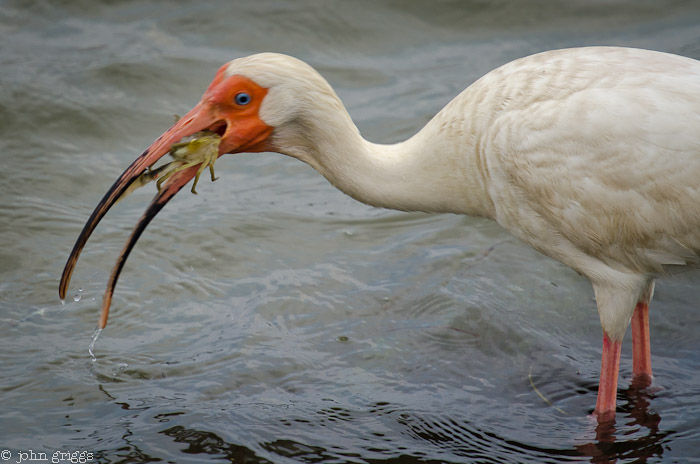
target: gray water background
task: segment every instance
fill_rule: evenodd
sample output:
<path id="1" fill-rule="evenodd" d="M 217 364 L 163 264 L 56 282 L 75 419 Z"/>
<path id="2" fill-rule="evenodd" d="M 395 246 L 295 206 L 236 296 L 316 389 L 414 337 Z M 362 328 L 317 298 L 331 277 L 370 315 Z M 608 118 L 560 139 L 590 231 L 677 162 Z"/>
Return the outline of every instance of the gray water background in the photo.
<path id="1" fill-rule="evenodd" d="M 602 336 L 589 283 L 567 268 L 525 247 L 490 221 L 449 215 L 409 214 L 371 208 L 342 195 L 306 165 L 276 154 L 225 156 L 217 164 L 218 182 L 201 181 L 198 197 L 184 191 L 156 218 L 133 252 L 117 288 L 111 318 L 96 347 L 96 362 L 86 352 L 108 276 L 119 249 L 156 189 L 145 187 L 113 209 L 96 231 L 80 259 L 65 306 L 57 299 L 58 278 L 75 239 L 96 203 L 122 170 L 181 114 L 196 103 L 221 63 L 261 50 L 288 53 L 310 62 L 332 83 L 367 139 L 389 143 L 409 137 L 463 88 L 498 65 L 541 50 L 586 45 L 622 45 L 666 51 L 700 59 L 700 2 L 691 1 L 352 1 L 81 1 L 0 1 L 0 349 L 0 450 L 15 463 L 29 450 L 51 456 L 56 451 L 91 453 L 92 462 L 400 463 L 549 462 L 700 462 L 700 352 L 697 271 L 659 282 L 651 313 L 654 384 L 648 391 L 625 390 L 631 374 L 630 337 L 624 343 L 617 423 L 601 429 L 589 415 L 595 402 Z"/>

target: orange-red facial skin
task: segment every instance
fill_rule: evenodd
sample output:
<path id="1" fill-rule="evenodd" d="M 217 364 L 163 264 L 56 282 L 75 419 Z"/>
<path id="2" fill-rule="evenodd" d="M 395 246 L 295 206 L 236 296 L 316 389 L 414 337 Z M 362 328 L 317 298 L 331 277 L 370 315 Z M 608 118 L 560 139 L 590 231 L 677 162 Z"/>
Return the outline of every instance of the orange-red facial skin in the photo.
<path id="1" fill-rule="evenodd" d="M 214 119 L 225 121 L 227 127 L 222 139 L 220 147 L 220 154 L 228 153 L 255 152 L 267 151 L 270 147 L 267 141 L 273 130 L 260 117 L 260 108 L 263 100 L 268 93 L 268 89 L 262 87 L 247 77 L 236 75 L 225 77 L 226 67 L 220 69 L 202 98 L 203 110 L 213 112 Z M 249 103 L 245 105 L 236 104 L 235 97 L 242 92 L 247 93 L 251 98 Z"/>

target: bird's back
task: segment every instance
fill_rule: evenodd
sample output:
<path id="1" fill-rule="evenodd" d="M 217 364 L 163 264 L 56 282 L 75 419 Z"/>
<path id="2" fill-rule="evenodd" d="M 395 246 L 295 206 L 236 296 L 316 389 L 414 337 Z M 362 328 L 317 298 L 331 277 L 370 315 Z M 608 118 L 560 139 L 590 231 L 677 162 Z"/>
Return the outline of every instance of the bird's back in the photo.
<path id="1" fill-rule="evenodd" d="M 624 272 L 650 273 L 667 271 L 674 266 L 696 262 L 700 251 L 700 61 L 652 51 L 606 47 L 594 47 L 548 52 L 517 60 L 487 74 L 451 103 L 437 119 L 459 112 L 471 121 L 470 131 L 477 135 L 477 146 L 488 181 L 497 221 L 527 243 L 583 273 L 593 272 L 585 262 L 591 257 Z"/>

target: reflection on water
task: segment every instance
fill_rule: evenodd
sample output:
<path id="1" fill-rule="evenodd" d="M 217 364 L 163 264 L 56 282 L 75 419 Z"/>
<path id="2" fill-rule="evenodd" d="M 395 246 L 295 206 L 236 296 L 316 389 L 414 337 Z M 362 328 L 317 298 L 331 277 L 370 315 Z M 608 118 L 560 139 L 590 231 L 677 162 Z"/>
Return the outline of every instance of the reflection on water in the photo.
<path id="1" fill-rule="evenodd" d="M 571 271 L 531 251 L 487 220 L 399 213 L 368 208 L 340 194 L 306 166 L 273 153 L 222 158 L 217 164 L 218 182 L 198 185 L 199 196 L 181 194 L 158 216 L 132 254 L 116 291 L 110 324 L 94 347 L 95 360 L 87 353 L 108 274 L 127 234 L 154 192 L 143 188 L 111 210 L 83 253 L 65 306 L 56 297 L 59 273 L 83 223 L 114 178 L 179 115 L 193 106 L 222 62 L 256 51 L 271 50 L 297 55 L 317 67 L 337 89 L 366 138 L 386 143 L 409 137 L 466 85 L 503 62 L 545 49 L 603 43 L 658 49 L 700 58 L 700 5 L 681 1 L 543 2 L 328 2 L 145 1 L 5 2 L 0 10 L 0 36 L 8 46 L 0 49 L 0 219 L 0 364 L 4 369 L 0 390 L 0 451 L 90 451 L 98 462 L 316 462 L 351 463 L 686 462 L 697 458 L 700 439 L 700 312 L 687 310 L 697 306 L 697 272 L 659 281 L 651 313 L 654 382 L 646 389 L 630 388 L 630 339 L 624 345 L 616 421 L 599 425 L 590 415 L 595 404 L 600 358 L 600 330 L 590 285 Z"/>
<path id="2" fill-rule="evenodd" d="M 256 455 L 254 452 L 243 446 L 228 443 L 214 433 L 210 432 L 188 429 L 182 426 L 175 426 L 159 432 L 173 439 L 174 443 L 180 443 L 188 445 L 180 452 L 190 455 L 208 455 L 213 458 L 221 459 L 231 462 L 240 462 L 266 464 L 273 462 Z M 289 452 L 294 449 L 294 443 L 290 443 L 280 447 L 285 453 L 275 453 L 289 457 L 294 457 Z M 272 446 L 273 453 L 278 447 Z M 324 462 L 320 459 L 315 462 Z"/>
<path id="3" fill-rule="evenodd" d="M 659 432 L 659 415 L 648 412 L 648 401 L 643 393 L 635 392 L 631 414 L 625 416 L 626 425 L 618 429 L 614 421 L 597 424 L 595 428 L 595 441 L 575 445 L 572 449 L 540 448 L 500 436 L 497 432 L 480 428 L 474 424 L 445 414 L 431 414 L 419 415 L 385 402 L 368 405 L 361 413 L 338 407 L 331 407 L 315 412 L 316 420 L 312 421 L 304 418 L 280 418 L 280 424 L 291 429 L 322 428 L 329 424 L 337 424 L 351 430 L 367 424 L 367 416 L 373 416 L 381 422 L 393 422 L 391 434 L 389 429 L 375 430 L 365 429 L 363 452 L 359 454 L 355 444 L 350 449 L 342 441 L 332 445 L 320 446 L 294 439 L 273 438 L 257 443 L 258 448 L 267 451 L 269 459 L 238 443 L 229 441 L 214 432 L 170 423 L 178 421 L 188 413 L 181 411 L 159 414 L 153 418 L 159 425 L 157 433 L 169 437 L 173 443 L 187 445 L 177 449 L 193 460 L 195 456 L 205 459 L 217 459 L 230 462 L 262 463 L 277 462 L 277 458 L 292 458 L 297 462 L 359 462 L 388 463 L 487 462 L 580 462 L 584 460 L 595 463 L 629 459 L 637 461 L 662 457 L 665 443 L 673 432 Z M 130 462 L 151 462 L 158 459 L 139 448 L 137 441 L 124 440 L 127 445 L 111 455 L 103 455 L 104 459 L 128 458 Z M 434 451 L 430 453 L 417 452 L 404 447 L 397 436 L 407 438 Z M 622 431 L 625 440 L 617 440 Z"/>
<path id="4" fill-rule="evenodd" d="M 618 418 L 597 424 L 595 431 L 596 441 L 579 445 L 575 448 L 584 456 L 591 456 L 591 462 L 609 462 L 619 459 L 623 460 L 629 459 L 642 461 L 654 457 L 662 457 L 664 450 L 664 443 L 669 442 L 668 437 L 675 432 L 669 431 L 659 431 L 660 418 L 659 414 L 650 410 L 650 401 L 653 396 L 646 391 L 631 388 L 624 392 L 624 398 L 628 401 L 618 408 Z M 617 427 L 617 421 L 621 418 L 624 422 L 624 427 Z"/>

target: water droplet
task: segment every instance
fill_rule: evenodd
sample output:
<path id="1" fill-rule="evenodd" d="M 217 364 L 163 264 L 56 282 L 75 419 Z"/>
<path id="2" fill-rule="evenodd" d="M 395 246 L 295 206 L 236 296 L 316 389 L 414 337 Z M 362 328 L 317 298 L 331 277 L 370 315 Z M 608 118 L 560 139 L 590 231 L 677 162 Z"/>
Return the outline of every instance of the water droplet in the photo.
<path id="1" fill-rule="evenodd" d="M 83 292 L 83 288 L 78 288 L 78 292 L 81 293 Z"/>
<path id="2" fill-rule="evenodd" d="M 73 298 L 75 302 L 79 302 L 81 299 L 82 298 L 80 294 L 75 294 Z"/>
<path id="3" fill-rule="evenodd" d="M 345 230 L 344 233 L 346 236 L 354 236 L 355 234 L 355 232 L 351 230 Z"/>
<path id="4" fill-rule="evenodd" d="M 95 344 L 102 330 L 102 329 L 98 327 L 93 333 L 89 347 L 88 351 L 92 358 L 92 360 L 94 363 L 97 359 L 95 355 L 94 354 L 94 350 Z"/>

